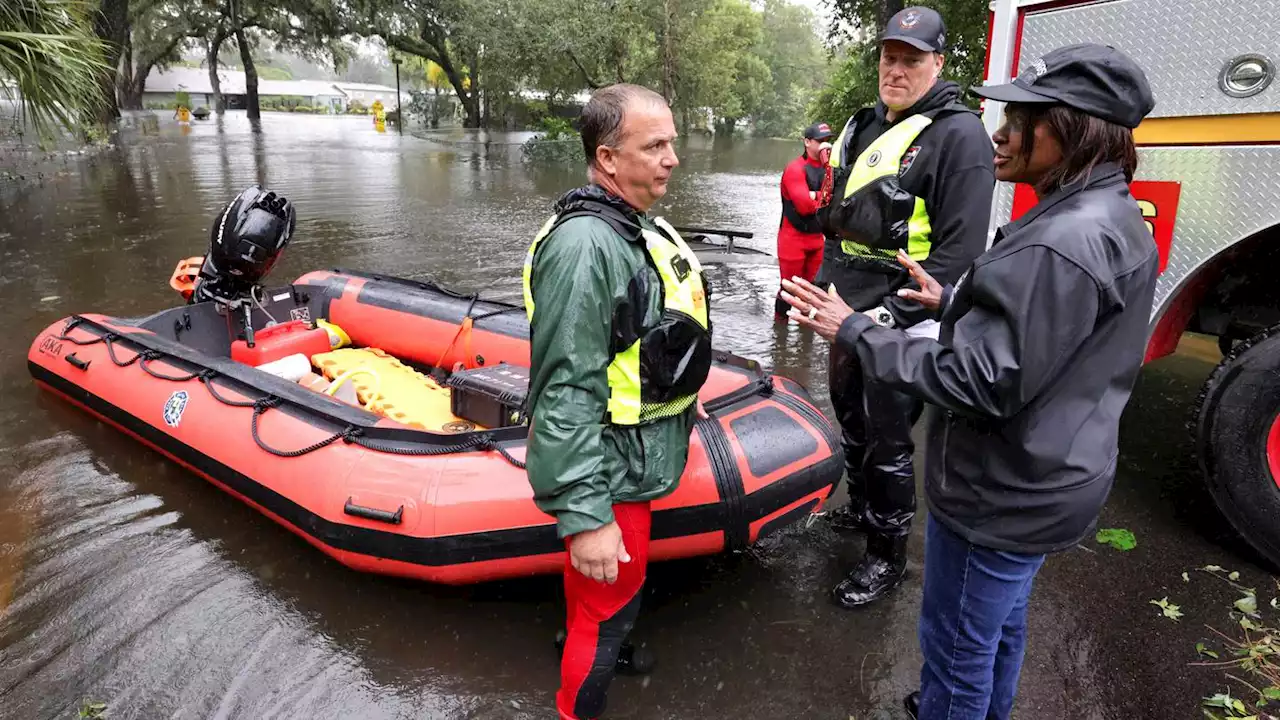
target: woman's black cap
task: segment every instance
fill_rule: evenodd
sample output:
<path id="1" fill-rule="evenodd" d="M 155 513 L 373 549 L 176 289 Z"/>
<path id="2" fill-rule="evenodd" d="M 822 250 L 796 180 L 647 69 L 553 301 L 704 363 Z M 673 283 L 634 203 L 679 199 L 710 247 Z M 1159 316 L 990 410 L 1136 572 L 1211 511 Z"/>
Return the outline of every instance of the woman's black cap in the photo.
<path id="1" fill-rule="evenodd" d="M 1023 70 L 1010 84 L 974 87 L 972 91 L 981 97 L 1008 103 L 1060 103 L 1077 109 L 1085 113 L 1133 129 L 1153 109 L 1155 102 L 1145 73 L 1131 58 L 1109 46 L 1089 43 L 1065 46 L 1052 50 Z"/>

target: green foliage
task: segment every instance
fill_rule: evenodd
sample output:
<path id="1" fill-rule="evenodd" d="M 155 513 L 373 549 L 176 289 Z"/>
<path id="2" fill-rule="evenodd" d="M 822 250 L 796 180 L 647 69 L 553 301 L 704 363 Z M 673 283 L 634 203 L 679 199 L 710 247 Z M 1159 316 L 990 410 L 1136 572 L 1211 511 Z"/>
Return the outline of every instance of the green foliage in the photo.
<path id="1" fill-rule="evenodd" d="M 4 0 L 0 5 L 0 98 L 7 95 L 6 82 L 16 85 L 20 103 L 38 131 L 44 133 L 57 126 L 70 130 L 78 129 L 100 110 L 104 101 L 99 83 L 99 74 L 110 69 L 104 62 L 104 44 L 95 36 L 92 25 L 93 4 L 85 0 Z"/>
<path id="2" fill-rule="evenodd" d="M 1117 550 L 1126 551 L 1133 550 L 1137 544 L 1136 538 L 1132 532 L 1123 528 L 1099 529 L 1095 538 L 1098 543 L 1108 545 Z"/>
<path id="3" fill-rule="evenodd" d="M 582 155 L 582 147 L 580 135 L 566 119 L 555 117 L 545 117 L 541 122 L 542 131 L 524 143 L 521 149 L 524 162 L 541 165 L 563 165 L 584 166 L 585 162 Z"/>
<path id="4" fill-rule="evenodd" d="M 287 68 L 268 65 L 257 65 L 256 69 L 260 79 L 273 80 L 292 80 L 294 76 L 292 72 Z"/>
<path id="5" fill-rule="evenodd" d="M 569 120 L 558 117 L 551 116 L 543 118 L 540 122 L 543 136 L 548 140 L 560 140 L 571 139 L 576 142 L 580 142 L 580 135 L 572 126 Z"/>
<path id="6" fill-rule="evenodd" d="M 369 113 L 369 109 L 359 100 L 350 100 L 345 111 L 349 114 L 367 115 Z"/>
<path id="7" fill-rule="evenodd" d="M 1223 672 L 1225 677 L 1250 691 L 1234 697 L 1230 690 L 1202 698 L 1202 708 L 1205 716 L 1214 720 L 1272 718 L 1275 714 L 1266 714 L 1261 710 L 1280 702 L 1280 631 L 1273 618 L 1263 617 L 1258 606 L 1256 590 L 1239 584 L 1240 574 L 1212 564 L 1198 569 L 1242 594 L 1230 607 L 1227 615 L 1237 621 L 1238 631 L 1228 634 L 1208 626 L 1222 644 L 1222 652 L 1210 648 L 1203 642 L 1194 643 L 1198 661 L 1191 664 Z M 1269 605 L 1274 610 L 1280 610 L 1280 604 L 1273 600 Z M 1280 591 L 1280 579 L 1276 579 L 1276 588 Z M 1244 676 L 1233 674 L 1233 671 L 1242 671 Z"/>
<path id="8" fill-rule="evenodd" d="M 874 47 L 854 46 L 847 49 L 844 56 L 825 87 L 819 91 L 809 109 L 810 120 L 827 122 L 833 126 L 841 126 L 859 109 L 875 103 L 878 95 L 878 80 Z"/>
<path id="9" fill-rule="evenodd" d="M 809 9 L 781 0 L 766 0 L 763 10 L 761 40 L 754 53 L 771 69 L 772 83 L 758 113 L 753 118 L 756 135 L 795 138 L 806 123 L 806 108 L 825 83 L 831 67 L 815 33 L 816 19 Z"/>
<path id="10" fill-rule="evenodd" d="M 77 717 L 82 720 L 99 720 L 105 717 L 104 714 L 107 708 L 105 703 L 92 701 L 85 699 L 82 703 L 78 711 Z"/>
<path id="11" fill-rule="evenodd" d="M 779 0 L 409 0 L 355 0 L 364 11 L 370 31 L 381 35 L 397 55 L 407 59 L 402 68 L 415 86 L 434 90 L 447 83 L 462 106 L 465 123 L 516 126 L 551 114 L 573 94 L 621 81 L 654 88 L 670 101 L 678 123 L 686 129 L 702 125 L 708 114 L 720 120 L 723 128 L 732 128 L 737 120 L 748 120 L 770 134 L 790 134 L 803 124 L 805 107 L 821 84 L 826 66 L 812 11 Z M 519 93 L 535 88 L 548 96 L 532 103 L 521 99 Z M 428 113 L 432 107 L 424 97 L 418 101 L 415 112 Z M 477 99 L 482 90 L 484 106 Z"/>
<path id="12" fill-rule="evenodd" d="M 185 91 L 179 91 L 175 93 L 175 107 L 179 106 L 189 108 L 191 107 L 191 98 L 189 92 Z"/>
<path id="13" fill-rule="evenodd" d="M 204 38 L 216 21 L 216 12 L 203 3 L 191 3 L 180 0 L 134 0 L 130 4 L 128 19 L 130 26 L 129 38 L 130 52 L 123 64 L 120 81 L 126 105 L 139 106 L 147 79 L 154 69 L 164 69 L 175 65 L 199 68 L 199 64 L 182 61 L 183 50 L 194 48 L 197 38 Z"/>

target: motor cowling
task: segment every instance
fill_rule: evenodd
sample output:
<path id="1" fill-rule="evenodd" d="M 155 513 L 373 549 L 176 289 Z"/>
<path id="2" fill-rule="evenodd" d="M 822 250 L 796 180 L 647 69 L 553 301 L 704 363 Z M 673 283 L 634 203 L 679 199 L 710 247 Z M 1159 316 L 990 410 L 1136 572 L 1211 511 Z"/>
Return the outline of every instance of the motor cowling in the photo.
<path id="1" fill-rule="evenodd" d="M 255 185 L 245 190 L 228 204 L 215 218 L 211 229 L 210 248 L 201 265 L 191 302 L 219 299 L 229 301 L 248 296 L 272 269 L 292 237 L 296 224 L 295 207 L 285 198 Z"/>

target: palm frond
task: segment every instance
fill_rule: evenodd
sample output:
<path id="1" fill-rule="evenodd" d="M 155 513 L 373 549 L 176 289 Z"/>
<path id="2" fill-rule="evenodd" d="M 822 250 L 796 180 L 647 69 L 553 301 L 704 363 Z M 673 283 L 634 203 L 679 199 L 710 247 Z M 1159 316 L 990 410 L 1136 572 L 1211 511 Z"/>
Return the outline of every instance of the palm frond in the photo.
<path id="1" fill-rule="evenodd" d="M 94 114 L 104 100 L 100 83 L 101 73 L 107 69 L 103 60 L 103 44 L 92 31 L 93 6 L 84 0 L 6 0 L 0 3 L 0 84 L 16 90 L 21 104 L 37 130 L 44 132 L 56 125 L 69 129 L 78 128 Z"/>

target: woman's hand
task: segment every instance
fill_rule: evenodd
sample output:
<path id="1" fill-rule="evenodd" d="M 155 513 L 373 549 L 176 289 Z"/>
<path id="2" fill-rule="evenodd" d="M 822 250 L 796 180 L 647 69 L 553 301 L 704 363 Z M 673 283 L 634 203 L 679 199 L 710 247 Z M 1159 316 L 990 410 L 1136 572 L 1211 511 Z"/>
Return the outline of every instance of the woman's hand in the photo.
<path id="1" fill-rule="evenodd" d="M 839 297 L 833 287 L 826 293 L 804 279 L 797 277 L 782 281 L 783 291 L 780 296 L 794 309 L 787 314 L 803 326 L 811 328 L 825 339 L 833 342 L 842 322 L 856 312 Z"/>
<path id="2" fill-rule="evenodd" d="M 915 261 L 908 256 L 904 251 L 898 250 L 897 261 L 907 269 L 911 277 L 919 285 L 920 290 L 904 288 L 897 291 L 898 296 L 918 303 L 931 310 L 937 310 L 941 302 L 943 287 Z"/>

